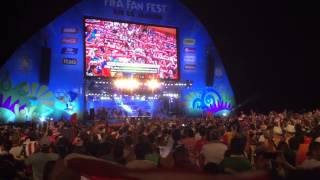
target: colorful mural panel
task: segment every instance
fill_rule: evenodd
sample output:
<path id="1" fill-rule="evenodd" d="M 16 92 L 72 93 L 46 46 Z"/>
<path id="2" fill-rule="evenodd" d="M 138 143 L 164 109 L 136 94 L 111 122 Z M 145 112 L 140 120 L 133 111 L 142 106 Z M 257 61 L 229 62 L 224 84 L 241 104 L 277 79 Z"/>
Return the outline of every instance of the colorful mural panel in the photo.
<path id="1" fill-rule="evenodd" d="M 10 122 L 16 121 L 20 121 L 41 120 L 56 117 L 63 117 L 67 118 L 75 113 L 79 113 L 78 100 L 78 93 L 69 90 L 63 90 L 63 93 L 55 93 L 60 95 L 56 97 L 49 88 L 48 86 L 35 83 L 29 84 L 25 82 L 20 83 L 16 85 L 13 84 L 7 72 L 3 72 L 0 81 L 0 121 L 5 123 Z"/>
<path id="2" fill-rule="evenodd" d="M 230 113 L 231 112 L 234 105 L 232 101 L 227 97 L 229 96 L 222 96 L 219 92 L 212 88 L 207 88 L 196 91 L 191 91 L 187 93 L 184 100 L 186 108 L 189 114 L 194 115 L 198 115 L 203 113 L 207 113 L 219 116 L 222 115 L 226 115 Z"/>

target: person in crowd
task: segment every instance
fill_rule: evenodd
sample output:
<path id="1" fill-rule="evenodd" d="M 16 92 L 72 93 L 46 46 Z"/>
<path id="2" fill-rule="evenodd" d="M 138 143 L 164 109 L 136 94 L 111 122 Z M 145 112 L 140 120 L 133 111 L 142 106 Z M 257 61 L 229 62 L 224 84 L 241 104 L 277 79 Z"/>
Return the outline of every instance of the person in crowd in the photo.
<path id="1" fill-rule="evenodd" d="M 140 143 L 135 145 L 135 153 L 136 159 L 128 162 L 126 165 L 126 167 L 130 169 L 143 170 L 152 169 L 157 167 L 157 166 L 154 162 L 145 159 L 146 153 L 147 155 L 148 144 L 144 143 Z"/>
<path id="2" fill-rule="evenodd" d="M 124 158 L 127 160 L 125 161 L 129 161 L 134 160 L 135 156 L 134 150 L 134 146 L 132 137 L 128 135 L 128 137 L 127 135 L 124 139 L 125 148 L 124 146 Z"/>
<path id="3" fill-rule="evenodd" d="M 200 163 L 203 163 L 199 161 L 203 160 L 201 158 L 201 151 L 204 145 L 210 142 L 207 139 L 206 134 L 206 130 L 203 126 L 199 127 L 199 132 L 198 132 L 200 137 L 196 142 L 194 146 L 194 149 L 196 161 L 196 165 L 200 167 Z"/>
<path id="4" fill-rule="evenodd" d="M 32 166 L 33 178 L 36 180 L 42 180 L 43 178 L 44 170 L 46 163 L 51 161 L 55 161 L 59 159 L 59 155 L 55 153 L 50 152 L 50 146 L 51 144 L 48 138 L 47 137 L 43 137 L 40 141 L 39 143 L 40 147 L 40 152 L 35 153 L 30 156 L 25 160 L 25 163 L 28 167 L 28 165 Z"/>
<path id="5" fill-rule="evenodd" d="M 247 157 L 245 152 L 244 152 L 246 145 L 246 141 L 245 137 L 234 137 L 231 141 L 230 147 L 229 148 L 227 152 L 226 150 L 225 156 L 221 163 L 220 164 L 226 172 L 230 172 L 230 173 L 247 171 L 252 169 L 251 163 L 250 162 Z"/>
<path id="6" fill-rule="evenodd" d="M 113 155 L 113 161 L 119 164 L 124 165 L 126 164 L 126 161 L 124 157 L 124 142 L 121 140 L 117 140 L 114 142 Z"/>
<path id="7" fill-rule="evenodd" d="M 191 128 L 187 128 L 185 129 L 184 130 L 184 138 L 181 140 L 181 144 L 183 144 L 187 150 L 188 152 L 189 157 L 192 163 L 195 164 L 196 164 L 196 157 L 194 149 L 196 142 L 196 140 L 194 136 L 194 132 Z"/>
<path id="8" fill-rule="evenodd" d="M 265 153 L 266 153 L 264 150 L 260 149 L 255 152 L 254 161 L 254 167 L 252 167 L 256 170 L 270 170 L 272 168 L 271 165 L 270 159 L 268 159 L 265 157 Z"/>
<path id="9" fill-rule="evenodd" d="M 295 136 L 296 130 L 294 129 L 298 129 L 299 134 L 298 132 L 299 135 L 300 133 L 301 126 L 296 126 L 296 127 L 290 124 L 285 128 L 285 139 L 286 143 L 289 143 L 289 140 L 293 137 Z"/>
<path id="10" fill-rule="evenodd" d="M 277 126 L 276 125 L 273 129 L 273 134 L 272 143 L 274 146 L 276 148 L 283 138 L 282 137 L 283 132 L 281 127 Z"/>
<path id="11" fill-rule="evenodd" d="M 308 159 L 307 159 L 299 166 L 297 167 L 304 169 L 311 169 L 320 168 L 320 143 L 318 142 L 312 142 L 309 146 L 308 155 Z"/>
<path id="12" fill-rule="evenodd" d="M 284 157 L 288 163 L 294 166 L 295 164 L 296 156 L 294 152 L 295 151 L 290 150 L 290 148 L 288 144 L 284 141 L 282 141 L 278 144 L 277 148 L 277 152 L 282 152 L 284 156 Z"/>
<path id="13" fill-rule="evenodd" d="M 298 148 L 296 154 L 296 165 L 298 166 L 302 164 L 307 158 L 307 155 L 310 143 L 311 143 L 311 139 L 306 136 L 300 136 L 302 137 L 298 137 L 300 144 L 299 142 Z"/>
<path id="14" fill-rule="evenodd" d="M 193 163 L 191 161 L 189 157 L 187 148 L 183 147 L 185 146 L 181 146 L 177 148 L 176 148 L 174 152 L 173 153 L 174 164 L 174 168 L 177 169 L 189 171 L 199 171 L 199 167 L 198 167 Z"/>
<path id="15" fill-rule="evenodd" d="M 155 138 L 154 133 L 153 135 L 152 133 L 147 136 L 148 141 L 147 139 L 148 148 L 147 153 L 145 158 L 147 159 L 145 160 L 149 160 L 153 162 L 158 166 L 160 162 L 160 159 L 159 150 L 157 146 L 157 144 L 155 144 Z"/>
<path id="16" fill-rule="evenodd" d="M 58 160 L 48 161 L 45 166 L 44 168 L 43 179 L 46 180 L 66 179 L 68 179 L 64 177 L 78 177 L 73 179 L 77 179 L 80 177 L 77 174 L 67 169 L 65 164 L 64 159 L 67 155 L 71 153 L 72 149 L 71 144 L 66 137 L 62 137 L 57 140 L 55 147 L 56 154 L 57 153 L 58 154 L 60 158 Z"/>
<path id="17" fill-rule="evenodd" d="M 228 147 L 219 140 L 221 136 L 222 135 L 220 130 L 210 130 L 212 131 L 208 132 L 207 138 L 209 142 L 203 146 L 200 155 L 201 153 L 201 158 L 204 160 L 201 160 L 201 165 L 204 166 L 205 166 L 210 163 L 213 163 L 217 165 L 221 163 L 224 158 L 224 155 L 228 148 Z"/>
<path id="18" fill-rule="evenodd" d="M 5 139 L 0 137 L 0 179 L 15 179 L 17 176 L 17 171 L 15 167 L 15 163 L 14 158 L 9 152 L 10 148 L 11 150 L 11 145 L 10 141 L 6 141 Z"/>

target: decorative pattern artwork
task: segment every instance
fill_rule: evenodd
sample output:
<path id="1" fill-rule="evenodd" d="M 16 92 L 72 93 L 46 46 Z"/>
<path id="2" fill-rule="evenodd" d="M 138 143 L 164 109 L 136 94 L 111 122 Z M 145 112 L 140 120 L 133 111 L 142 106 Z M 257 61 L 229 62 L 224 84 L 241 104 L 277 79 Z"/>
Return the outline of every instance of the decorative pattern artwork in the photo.
<path id="1" fill-rule="evenodd" d="M 55 108 L 65 112 L 70 115 L 79 111 L 77 99 L 78 99 L 78 93 L 74 91 L 61 89 L 59 89 L 55 91 L 55 97 L 56 99 Z"/>
<path id="2" fill-rule="evenodd" d="M 48 86 L 35 83 L 29 84 L 25 82 L 19 83 L 16 85 L 13 84 L 7 72 L 1 73 L 0 82 L 0 122 L 24 121 L 37 120 L 49 118 L 54 117 L 61 117 L 64 113 L 67 115 L 71 115 L 75 113 L 79 110 L 78 105 L 78 93 L 73 91 L 69 91 L 63 90 L 63 95 L 58 96 L 54 96 L 54 95 Z"/>
<path id="3" fill-rule="evenodd" d="M 221 96 L 219 92 L 212 88 L 207 88 L 203 90 L 193 91 L 189 92 L 185 97 L 185 103 L 188 113 L 194 115 L 198 115 L 204 112 L 210 113 L 214 115 L 221 115 L 224 113 L 228 113 L 232 110 L 233 106 L 232 101 L 228 101 L 227 96 Z"/>

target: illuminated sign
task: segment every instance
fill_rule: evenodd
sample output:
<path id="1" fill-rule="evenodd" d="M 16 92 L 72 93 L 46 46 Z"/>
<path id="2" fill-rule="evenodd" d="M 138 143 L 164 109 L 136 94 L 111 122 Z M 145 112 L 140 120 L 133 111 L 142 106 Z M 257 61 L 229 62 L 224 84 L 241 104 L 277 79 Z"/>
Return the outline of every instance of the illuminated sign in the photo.
<path id="1" fill-rule="evenodd" d="M 183 40 L 183 44 L 186 45 L 195 45 L 196 41 L 195 39 L 190 38 L 186 38 Z"/>
<path id="2" fill-rule="evenodd" d="M 62 39 L 62 43 L 65 44 L 77 44 L 79 41 L 79 39 L 77 38 L 65 37 Z"/>
<path id="3" fill-rule="evenodd" d="M 196 65 L 194 64 L 186 64 L 184 67 L 185 70 L 195 70 L 196 69 Z"/>
<path id="4" fill-rule="evenodd" d="M 62 33 L 69 34 L 77 34 L 79 32 L 78 28 L 72 27 L 63 27 L 61 30 Z"/>
<path id="5" fill-rule="evenodd" d="M 184 52 L 190 54 L 195 54 L 196 50 L 196 48 L 186 47 L 185 49 L 184 47 Z"/>
<path id="6" fill-rule="evenodd" d="M 78 53 L 78 48 L 65 47 L 61 49 L 61 53 L 64 54 L 70 54 L 74 55 Z"/>
<path id="7" fill-rule="evenodd" d="M 75 58 L 63 58 L 62 61 L 63 64 L 70 65 L 76 65 L 77 63 L 77 59 Z"/>
<path id="8" fill-rule="evenodd" d="M 167 9 L 167 5 L 165 4 L 152 3 L 148 2 L 147 3 L 139 1 L 129 0 L 105 0 L 105 6 L 107 6 L 120 9 L 125 9 L 131 11 L 142 11 L 154 13 L 166 13 Z"/>
<path id="9" fill-rule="evenodd" d="M 184 56 L 184 62 L 196 62 L 196 56 L 191 55 L 188 55 Z"/>

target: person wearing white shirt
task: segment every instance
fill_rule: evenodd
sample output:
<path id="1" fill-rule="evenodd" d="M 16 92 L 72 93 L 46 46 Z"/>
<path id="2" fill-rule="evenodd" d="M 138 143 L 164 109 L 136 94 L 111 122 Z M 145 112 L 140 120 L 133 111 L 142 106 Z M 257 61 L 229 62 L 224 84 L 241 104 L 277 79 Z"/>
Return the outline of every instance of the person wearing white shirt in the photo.
<path id="1" fill-rule="evenodd" d="M 211 163 L 220 164 L 224 158 L 224 155 L 226 151 L 228 148 L 226 145 L 219 141 L 220 135 L 218 130 L 214 130 L 212 131 L 211 131 L 208 137 L 208 140 L 212 143 L 207 144 L 203 146 L 200 154 L 201 154 L 204 159 L 204 165 Z"/>

